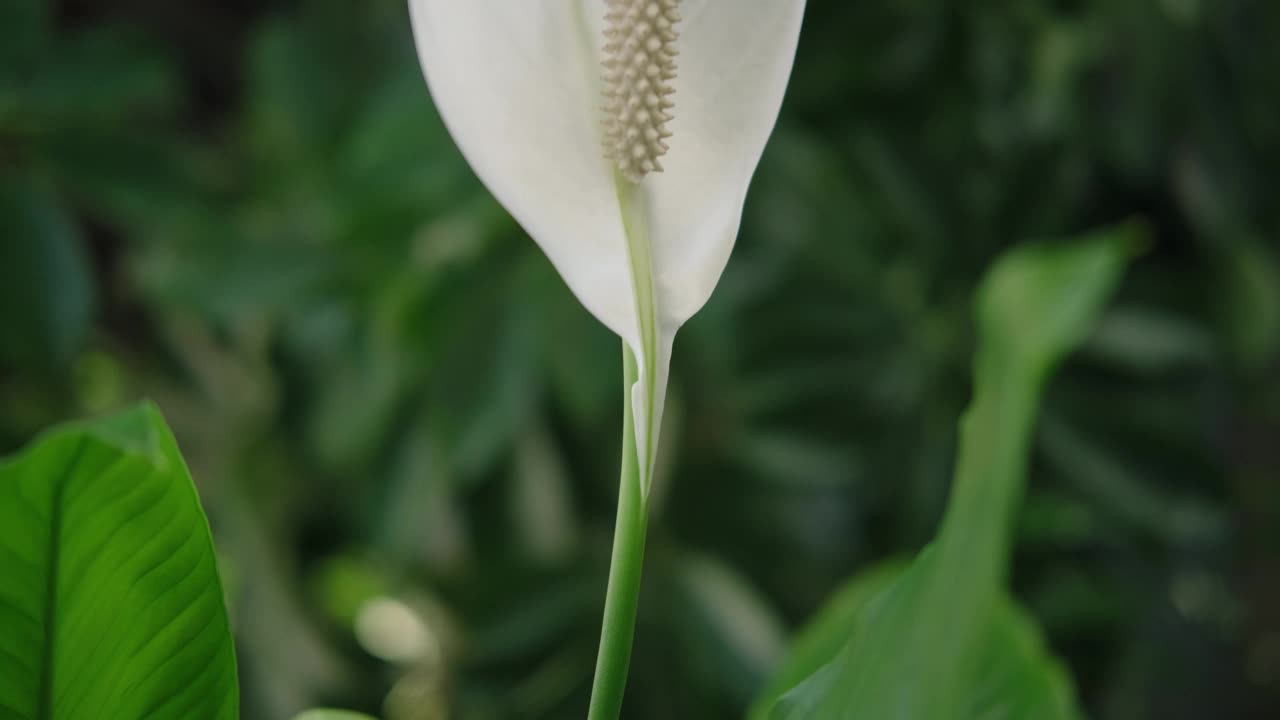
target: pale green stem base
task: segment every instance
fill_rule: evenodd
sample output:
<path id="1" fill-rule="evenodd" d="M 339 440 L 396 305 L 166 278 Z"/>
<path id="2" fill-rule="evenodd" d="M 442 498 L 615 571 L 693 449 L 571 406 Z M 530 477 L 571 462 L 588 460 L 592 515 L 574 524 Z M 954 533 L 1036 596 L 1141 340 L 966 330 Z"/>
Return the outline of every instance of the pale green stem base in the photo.
<path id="1" fill-rule="evenodd" d="M 624 344 L 624 423 L 622 447 L 622 463 L 615 534 L 605 603 L 600 645 L 591 697 L 588 720 L 616 720 L 620 714 L 630 660 L 637 610 L 644 551 L 647 516 L 646 503 L 641 493 L 631 401 L 631 388 L 638 378 L 638 370 L 630 349 Z"/>

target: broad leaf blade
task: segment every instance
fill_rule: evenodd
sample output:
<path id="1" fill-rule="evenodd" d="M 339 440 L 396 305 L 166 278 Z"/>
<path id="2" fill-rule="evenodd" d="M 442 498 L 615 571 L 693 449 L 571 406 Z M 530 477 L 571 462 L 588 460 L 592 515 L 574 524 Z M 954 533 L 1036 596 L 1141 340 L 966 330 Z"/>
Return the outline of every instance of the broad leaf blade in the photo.
<path id="1" fill-rule="evenodd" d="M 868 604 L 899 580 L 906 567 L 903 563 L 887 563 L 858 574 L 833 593 L 818 613 L 812 617 L 793 639 L 785 657 L 767 686 L 753 705 L 748 715 L 748 720 L 768 720 L 771 711 L 779 698 L 819 671 L 839 654 L 864 614 Z"/>
<path id="2" fill-rule="evenodd" d="M 872 717 L 878 720 L 953 720 L 959 708 L 990 708 L 973 717 L 1044 718 L 1072 717 L 1069 704 L 1056 715 L 1061 693 L 1037 674 L 999 672 L 1006 662 L 984 665 L 983 660 L 1001 638 L 1023 648 L 1026 634 L 1011 620 L 1003 590 L 1012 515 L 1021 495 L 1038 401 L 1049 371 L 1086 337 L 1116 285 L 1137 241 L 1133 227 L 1126 227 L 1055 245 L 1033 245 L 1016 249 L 997 262 L 978 292 L 979 348 L 975 364 L 975 397 L 961 424 L 961 445 L 955 483 L 939 537 L 902 575 L 856 613 L 844 635 L 849 640 L 836 656 L 778 704 L 771 717 L 795 720 Z M 1012 684 L 999 681 L 1005 676 L 1018 679 Z"/>
<path id="3" fill-rule="evenodd" d="M 145 405 L 93 423 L 64 427 L 44 436 L 19 455 L 0 464 L 0 716 L 6 720 L 136 719 L 233 720 L 239 715 L 234 653 L 209 531 L 189 475 L 170 432 L 155 407 Z"/>
<path id="4" fill-rule="evenodd" d="M 974 680 L 962 707 L 953 720 L 1013 720 L 1024 718 L 1039 720 L 1076 720 L 1080 717 L 1070 681 L 1060 664 L 1046 653 L 1040 633 L 1029 615 L 1003 596 L 985 629 Z M 894 561 L 860 573 L 838 590 L 817 616 L 800 632 L 776 676 L 749 713 L 749 720 L 768 720 L 772 711 L 783 717 L 792 706 L 804 702 L 803 696 L 826 683 L 838 682 L 829 663 L 840 653 L 840 639 L 849 637 L 868 614 L 867 609 L 903 577 L 906 567 Z M 793 688 L 791 699 L 784 697 Z"/>
<path id="5" fill-rule="evenodd" d="M 1078 720 L 1082 715 L 1077 705 L 1073 685 L 1063 665 L 1048 653 L 1034 619 L 1024 610 L 1005 597 L 1000 602 L 986 631 L 976 674 L 977 680 L 967 693 L 962 717 L 974 720 Z"/>

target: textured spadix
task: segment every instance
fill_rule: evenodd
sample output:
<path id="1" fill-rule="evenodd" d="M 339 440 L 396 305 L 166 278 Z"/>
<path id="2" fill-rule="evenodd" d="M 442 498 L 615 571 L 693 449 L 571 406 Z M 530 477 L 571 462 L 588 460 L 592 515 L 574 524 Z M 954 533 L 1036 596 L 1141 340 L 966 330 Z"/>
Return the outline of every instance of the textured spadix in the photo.
<path id="1" fill-rule="evenodd" d="M 665 140 L 672 136 L 667 126 L 674 104 L 670 98 L 674 92 L 676 46 L 679 0 L 606 0 L 607 5 L 604 54 L 604 123 L 606 156 L 617 164 L 620 173 L 628 180 L 638 183 L 646 173 L 663 170 L 658 158 L 668 150 Z"/>
<path id="2" fill-rule="evenodd" d="M 671 347 L 676 330 L 706 302 L 724 268 L 738 230 L 747 187 L 774 124 L 791 69 L 805 0 L 681 0 L 676 38 L 659 40 L 679 54 L 679 70 L 664 80 L 679 106 L 652 129 L 670 133 L 669 149 L 647 155 L 657 171 L 659 154 L 664 172 L 631 172 L 618 161 L 617 131 L 623 124 L 608 120 L 610 41 L 621 20 L 606 15 L 632 9 L 675 10 L 673 2 L 596 0 L 409 0 L 419 55 L 434 101 L 453 137 L 481 180 L 541 247 L 585 307 L 623 339 L 635 354 L 642 378 L 632 390 L 641 477 L 647 491 L 664 400 Z"/>

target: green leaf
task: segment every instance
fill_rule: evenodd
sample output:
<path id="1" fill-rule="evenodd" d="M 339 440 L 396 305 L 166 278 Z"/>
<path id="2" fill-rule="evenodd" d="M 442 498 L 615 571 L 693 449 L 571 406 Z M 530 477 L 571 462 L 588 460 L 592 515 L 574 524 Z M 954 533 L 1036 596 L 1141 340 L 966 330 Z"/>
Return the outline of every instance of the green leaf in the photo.
<path id="1" fill-rule="evenodd" d="M 767 720 L 777 700 L 834 659 L 851 635 L 867 605 L 900 578 L 906 566 L 900 562 L 887 562 L 869 570 L 859 573 L 832 594 L 822 609 L 808 621 L 792 641 L 784 659 L 748 714 L 748 720 Z"/>
<path id="2" fill-rule="evenodd" d="M 1075 708 L 1071 683 L 1059 663 L 1046 654 L 1041 636 L 1032 618 L 1003 596 L 984 633 L 985 641 L 976 666 L 978 670 L 964 710 L 956 720 L 993 720 L 997 718 L 1034 718 L 1038 720 L 1073 720 L 1081 716 Z M 767 720 L 775 704 L 791 688 L 820 670 L 838 654 L 844 638 L 849 637 L 866 614 L 868 606 L 902 578 L 907 566 L 900 562 L 888 562 L 859 574 L 840 588 L 815 618 L 801 631 L 773 680 L 750 710 L 749 720 Z"/>
<path id="3" fill-rule="evenodd" d="M 985 720 L 1014 720 L 1023 718 L 1038 720 L 1077 720 L 1083 717 L 1077 705 L 1073 685 L 1063 665 L 1047 653 L 1041 633 L 1033 617 L 1006 597 L 1002 597 L 984 633 L 984 642 L 978 661 L 975 681 L 966 694 L 962 717 Z"/>
<path id="4" fill-rule="evenodd" d="M 849 604 L 873 594 L 874 598 L 852 610 L 832 610 L 820 620 L 845 626 L 845 646 L 776 705 L 770 717 L 786 720 L 873 718 L 880 720 L 952 720 L 960 707 L 978 713 L 962 717 L 1072 718 L 1072 705 L 1044 667 L 1029 622 L 1012 611 L 1004 592 L 1012 519 L 1024 482 L 1036 410 L 1048 373 L 1089 334 L 1138 242 L 1135 228 L 1127 226 L 1068 242 L 1019 247 L 998 261 L 979 289 L 977 307 L 979 339 L 972 404 L 962 421 L 959 462 L 950 500 L 937 540 L 894 581 L 878 592 L 850 590 L 842 599 Z M 806 657 L 795 666 L 809 671 L 830 648 L 823 640 L 807 639 L 798 648 Z"/>
<path id="5" fill-rule="evenodd" d="M 104 419 L 55 429 L 16 456 L 0 463 L 0 630 L 0 716 L 8 720 L 136 719 L 233 720 L 239 716 L 234 652 L 209 530 L 188 471 L 172 436 L 155 406 L 147 404 Z"/>

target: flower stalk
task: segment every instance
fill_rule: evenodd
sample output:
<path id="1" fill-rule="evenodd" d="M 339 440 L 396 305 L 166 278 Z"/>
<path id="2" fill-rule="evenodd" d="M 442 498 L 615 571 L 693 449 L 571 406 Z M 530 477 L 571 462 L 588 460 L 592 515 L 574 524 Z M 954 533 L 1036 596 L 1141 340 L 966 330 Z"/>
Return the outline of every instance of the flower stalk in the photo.
<path id="1" fill-rule="evenodd" d="M 630 349 L 624 344 L 624 429 L 622 439 L 622 457 L 617 515 L 600 642 L 587 720 L 617 720 L 621 710 L 633 643 L 643 562 L 647 523 L 647 499 L 641 491 L 640 470 L 634 437 L 631 389 L 638 377 L 638 368 Z"/>

